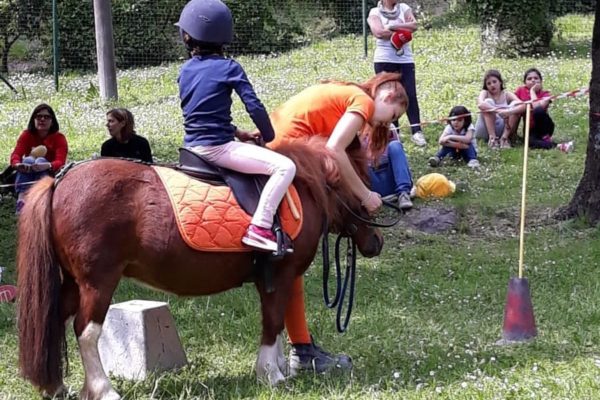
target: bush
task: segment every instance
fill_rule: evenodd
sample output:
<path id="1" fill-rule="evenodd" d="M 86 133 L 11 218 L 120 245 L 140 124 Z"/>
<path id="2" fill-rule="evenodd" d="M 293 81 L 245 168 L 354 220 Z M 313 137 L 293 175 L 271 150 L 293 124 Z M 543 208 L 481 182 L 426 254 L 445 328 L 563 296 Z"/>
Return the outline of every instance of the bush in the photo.
<path id="1" fill-rule="evenodd" d="M 543 0 L 530 0 L 526 6 L 519 0 L 467 0 L 467 3 L 480 21 L 482 34 L 482 47 L 483 51 L 500 56 L 531 56 L 537 54 L 543 54 L 549 51 L 554 28 L 550 2 Z"/>
<path id="2" fill-rule="evenodd" d="M 113 29 L 116 63 L 119 68 L 125 68 L 148 65 L 157 65 L 165 61 L 175 59 L 181 55 L 181 46 L 177 44 L 178 38 L 177 30 L 173 25 L 185 1 L 177 0 L 113 0 L 112 4 L 113 22 Z M 61 67 L 65 69 L 89 69 L 94 67 L 96 63 L 96 48 L 94 30 L 88 28 L 94 25 L 93 5 L 91 1 L 71 0 L 64 0 L 59 3 L 60 43 Z"/>
<path id="3" fill-rule="evenodd" d="M 288 50 L 310 42 L 317 35 L 325 36 L 338 31 L 336 24 L 316 7 L 317 3 L 299 3 L 292 0 L 282 1 L 266 0 L 224 0 L 232 11 L 234 19 L 234 40 L 229 49 L 233 54 L 261 54 Z M 178 20 L 179 14 L 186 2 L 185 0 L 113 0 L 112 5 L 116 63 L 118 68 L 125 68 L 159 64 L 165 61 L 173 61 L 185 55 L 184 47 L 181 45 L 178 32 L 173 24 Z M 94 26 L 93 7 L 91 0 L 64 0 L 59 3 L 61 68 L 66 69 L 92 69 L 96 63 L 96 51 L 94 32 L 88 26 Z M 46 33 L 47 45 L 51 34 Z M 323 21 L 327 22 L 326 27 L 320 26 Z"/>
<path id="4" fill-rule="evenodd" d="M 232 11 L 234 22 L 234 42 L 230 47 L 230 51 L 237 54 L 244 53 L 266 53 L 291 49 L 305 42 L 304 31 L 302 23 L 305 19 L 303 12 L 310 8 L 302 5 L 298 7 L 294 5 L 294 1 L 254 0 L 228 0 L 224 1 Z"/>

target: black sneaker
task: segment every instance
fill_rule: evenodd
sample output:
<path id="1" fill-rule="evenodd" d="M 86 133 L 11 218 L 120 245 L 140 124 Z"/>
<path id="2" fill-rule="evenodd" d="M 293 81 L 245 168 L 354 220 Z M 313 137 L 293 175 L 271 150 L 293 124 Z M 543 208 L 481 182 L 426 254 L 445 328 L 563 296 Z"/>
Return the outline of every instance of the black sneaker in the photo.
<path id="1" fill-rule="evenodd" d="M 290 353 L 289 363 L 290 365 L 290 374 L 294 376 L 302 371 L 310 371 L 318 373 L 324 373 L 332 369 L 347 370 L 352 370 L 352 361 L 350 356 L 342 354 L 332 354 L 327 352 L 313 342 L 309 344 L 293 344 Z"/>

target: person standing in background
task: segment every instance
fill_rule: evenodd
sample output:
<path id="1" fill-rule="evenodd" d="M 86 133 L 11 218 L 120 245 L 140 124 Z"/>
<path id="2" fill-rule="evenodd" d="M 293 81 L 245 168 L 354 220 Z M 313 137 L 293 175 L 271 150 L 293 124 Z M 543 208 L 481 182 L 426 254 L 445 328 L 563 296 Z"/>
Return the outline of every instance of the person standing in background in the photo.
<path id="1" fill-rule="evenodd" d="M 415 64 L 410 42 L 413 34 L 417 29 L 417 22 L 410 7 L 406 4 L 395 0 L 379 0 L 377 7 L 371 9 L 367 21 L 372 32 L 376 39 L 376 46 L 374 54 L 374 69 L 376 73 L 385 72 L 396 72 L 401 74 L 400 81 L 406 91 L 408 98 L 407 116 L 411 126 L 412 135 L 411 139 L 417 146 L 425 146 L 427 142 L 421 130 L 420 113 L 416 89 Z M 398 126 L 397 120 L 393 125 Z"/>

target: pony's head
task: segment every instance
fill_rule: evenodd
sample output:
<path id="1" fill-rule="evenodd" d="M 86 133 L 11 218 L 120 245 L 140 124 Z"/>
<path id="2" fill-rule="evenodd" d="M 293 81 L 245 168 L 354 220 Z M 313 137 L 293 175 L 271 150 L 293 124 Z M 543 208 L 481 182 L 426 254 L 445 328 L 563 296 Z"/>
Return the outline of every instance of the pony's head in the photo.
<path id="1" fill-rule="evenodd" d="M 361 254 L 367 257 L 373 257 L 379 255 L 383 246 L 383 237 L 378 229 L 370 224 L 371 218 L 362 205 L 360 200 L 354 195 L 350 186 L 343 179 L 335 156 L 326 146 L 327 139 L 320 136 L 314 136 L 307 139 L 296 139 L 292 141 L 282 143 L 276 150 L 292 159 L 296 165 L 296 182 L 306 187 L 316 204 L 320 206 L 324 217 L 327 221 L 330 232 L 343 234 L 353 238 Z M 346 150 L 349 158 L 357 174 L 368 185 L 367 156 L 357 137 Z"/>

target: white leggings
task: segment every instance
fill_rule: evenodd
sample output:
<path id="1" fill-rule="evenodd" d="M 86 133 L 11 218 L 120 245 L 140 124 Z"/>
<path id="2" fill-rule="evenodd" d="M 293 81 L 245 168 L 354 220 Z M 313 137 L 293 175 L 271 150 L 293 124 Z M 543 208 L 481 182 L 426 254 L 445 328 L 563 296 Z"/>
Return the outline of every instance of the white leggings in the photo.
<path id="1" fill-rule="evenodd" d="M 189 149 L 207 161 L 217 166 L 248 174 L 260 174 L 270 176 L 263 190 L 255 213 L 252 219 L 252 224 L 268 229 L 272 227 L 273 219 L 278 207 L 295 175 L 296 167 L 292 160 L 280 154 L 266 148 L 255 145 L 237 141 L 232 141 L 222 145 L 210 146 L 199 146 Z"/>

